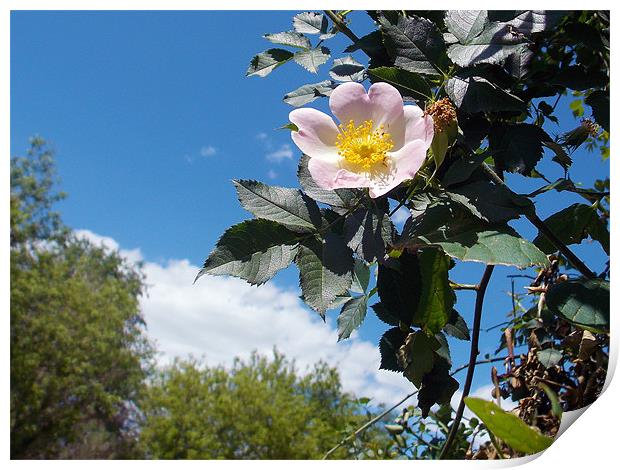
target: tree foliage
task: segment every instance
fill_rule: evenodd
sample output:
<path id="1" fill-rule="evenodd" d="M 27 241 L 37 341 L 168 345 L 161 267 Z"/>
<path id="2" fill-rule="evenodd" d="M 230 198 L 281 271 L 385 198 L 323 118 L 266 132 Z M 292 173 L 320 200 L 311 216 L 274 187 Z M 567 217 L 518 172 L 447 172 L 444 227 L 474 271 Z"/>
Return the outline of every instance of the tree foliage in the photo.
<path id="1" fill-rule="evenodd" d="M 347 430 L 359 427 L 367 418 L 365 400 L 360 400 L 342 391 L 338 371 L 321 362 L 302 376 L 296 371 L 295 365 L 275 350 L 272 359 L 255 353 L 247 360 L 236 359 L 231 368 L 209 367 L 193 359 L 182 361 L 178 360 L 157 374 L 149 385 L 148 392 L 140 404 L 146 418 L 141 433 L 141 442 L 147 457 L 157 459 L 317 459 L 322 457 Z M 382 452 L 390 441 L 378 429 L 372 428 L 359 438 L 364 442 L 364 451 Z M 336 458 L 368 457 L 368 454 L 358 456 L 353 446 L 337 450 Z"/>
<path id="2" fill-rule="evenodd" d="M 144 322 L 137 300 L 145 288 L 142 273 L 115 253 L 74 237 L 50 206 L 61 196 L 54 192 L 54 167 L 52 155 L 41 139 L 33 139 L 28 157 L 11 159 L 11 454 L 13 458 L 125 458 L 135 456 L 138 413 L 136 407 L 151 360 L 152 349 L 144 333 Z"/>

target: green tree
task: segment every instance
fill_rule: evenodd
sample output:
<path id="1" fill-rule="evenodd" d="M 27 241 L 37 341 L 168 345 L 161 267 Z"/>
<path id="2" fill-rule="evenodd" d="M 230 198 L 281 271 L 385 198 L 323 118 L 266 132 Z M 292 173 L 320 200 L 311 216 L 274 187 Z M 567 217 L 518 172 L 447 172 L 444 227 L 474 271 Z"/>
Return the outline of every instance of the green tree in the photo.
<path id="1" fill-rule="evenodd" d="M 194 359 L 187 361 L 177 360 L 155 378 L 141 407 L 145 415 L 145 423 L 141 432 L 141 440 L 148 457 L 162 459 L 319 459 L 343 437 L 368 419 L 363 399 L 358 400 L 342 391 L 338 372 L 320 361 L 307 375 L 298 375 L 292 362 L 276 351 L 272 360 L 254 353 L 247 362 L 237 358 L 231 368 L 204 366 Z M 362 457 L 374 457 L 384 455 L 390 441 L 387 435 L 376 428 L 370 428 L 366 433 L 358 436 L 358 441 L 364 441 L 364 455 L 359 455 L 354 447 L 341 448 L 334 454 L 333 458 Z"/>
<path id="2" fill-rule="evenodd" d="M 118 254 L 76 238 L 51 208 L 64 195 L 54 192 L 55 182 L 53 156 L 43 140 L 33 138 L 28 156 L 11 158 L 11 458 L 113 458 L 134 456 L 138 414 L 135 406 L 151 363 L 152 349 L 144 333 L 144 321 L 139 308 L 139 299 L 144 287 L 143 276 L 138 268 L 130 266 Z"/>

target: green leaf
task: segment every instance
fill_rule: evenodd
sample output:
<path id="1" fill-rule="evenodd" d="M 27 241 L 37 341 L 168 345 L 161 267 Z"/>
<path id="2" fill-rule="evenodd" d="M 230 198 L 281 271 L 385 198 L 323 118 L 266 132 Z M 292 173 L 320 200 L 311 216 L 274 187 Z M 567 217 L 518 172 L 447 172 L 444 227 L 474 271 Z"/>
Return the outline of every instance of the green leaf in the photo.
<path id="1" fill-rule="evenodd" d="M 520 237 L 516 231 L 507 225 L 498 223 L 490 224 L 467 213 L 455 203 L 444 201 L 430 205 L 422 215 L 410 220 L 406 223 L 400 240 L 395 243 L 395 248 L 404 249 L 414 249 L 428 245 L 438 246 L 451 256 L 466 261 L 474 261 L 487 264 L 515 266 L 521 268 L 532 266 L 548 266 L 548 258 L 534 244 Z"/>
<path id="2" fill-rule="evenodd" d="M 377 287 L 382 306 L 392 315 L 397 317 L 400 322 L 407 326 L 412 324 L 413 315 L 416 311 L 421 292 L 421 286 L 419 282 L 420 276 L 420 270 L 418 256 L 405 252 L 397 260 L 393 260 L 393 264 L 392 268 L 381 262 L 378 267 Z"/>
<path id="3" fill-rule="evenodd" d="M 288 93 L 284 96 L 283 101 L 288 104 L 295 107 L 300 107 L 313 101 L 320 97 L 328 97 L 336 86 L 336 84 L 330 80 L 325 80 L 317 83 L 304 85 Z"/>
<path id="4" fill-rule="evenodd" d="M 404 369 L 403 375 L 418 388 L 420 389 L 424 376 L 433 369 L 435 356 L 434 351 L 438 346 L 437 341 L 434 337 L 430 337 L 424 332 L 420 330 L 408 335 L 403 346 L 399 350 L 397 355 Z"/>
<path id="5" fill-rule="evenodd" d="M 296 231 L 305 232 L 312 232 L 322 225 L 322 219 L 317 203 L 297 189 L 271 186 L 252 180 L 234 180 L 233 182 L 237 190 L 239 200 L 242 206 L 257 217 L 280 223 Z"/>
<path id="6" fill-rule="evenodd" d="M 318 186 L 312 177 L 308 169 L 308 163 L 310 158 L 306 155 L 302 155 L 299 163 L 297 175 L 301 186 L 303 190 L 307 195 L 320 202 L 331 205 L 336 212 L 345 213 L 355 207 L 363 196 L 361 191 L 353 189 L 345 189 L 327 190 Z"/>
<path id="7" fill-rule="evenodd" d="M 255 76 L 264 77 L 270 73 L 276 68 L 293 58 L 293 53 L 283 49 L 273 48 L 260 53 L 254 56 L 246 73 L 246 76 Z"/>
<path id="8" fill-rule="evenodd" d="M 412 323 L 418 325 L 425 330 L 435 333 L 439 333 L 447 322 L 455 300 L 455 295 L 449 285 L 448 274 L 450 267 L 450 258 L 443 251 L 436 249 L 424 249 L 418 253 L 419 271 L 419 280 L 422 286 L 420 297 L 415 313 L 412 319 Z"/>
<path id="9" fill-rule="evenodd" d="M 447 334 L 455 338 L 468 341 L 470 340 L 470 334 L 469 329 L 465 321 L 462 317 L 454 308 L 451 312 L 447 322 L 443 327 L 443 331 Z"/>
<path id="10" fill-rule="evenodd" d="M 380 369 L 401 372 L 405 369 L 398 363 L 397 356 L 397 352 L 405 342 L 408 332 L 403 332 L 400 328 L 396 327 L 385 332 L 382 336 L 379 343 L 379 349 L 381 358 Z"/>
<path id="11" fill-rule="evenodd" d="M 431 21 L 414 15 L 406 17 L 399 14 L 395 21 L 391 21 L 385 16 L 380 16 L 379 21 L 384 38 L 385 45 L 396 66 L 411 72 L 433 75 L 439 75 L 438 69 L 442 70 L 447 63 L 446 47 L 441 33 Z"/>
<path id="12" fill-rule="evenodd" d="M 329 74 L 335 81 L 346 82 L 351 81 L 358 82 L 363 80 L 365 75 L 365 67 L 350 56 L 344 56 L 346 57 L 334 59 L 332 68 L 330 69 Z"/>
<path id="13" fill-rule="evenodd" d="M 475 182 L 463 185 L 446 192 L 446 196 L 464 206 L 479 218 L 489 222 L 501 222 L 517 218 L 529 211 L 533 210 L 533 203 L 526 197 L 517 195 L 502 186 L 496 185 L 488 181 L 473 181 Z"/>
<path id="14" fill-rule="evenodd" d="M 368 70 L 369 75 L 382 81 L 393 85 L 405 98 L 409 97 L 415 100 L 428 100 L 432 93 L 429 83 L 419 74 L 396 67 L 377 67 Z"/>
<path id="15" fill-rule="evenodd" d="M 505 61 L 510 55 L 521 53 L 527 46 L 525 37 L 521 34 L 514 34 L 514 27 L 506 23 L 493 22 L 485 23 L 481 32 L 475 36 L 471 34 L 480 30 L 480 17 L 477 22 L 471 21 L 458 24 L 463 30 L 453 27 L 452 33 L 459 39 L 459 43 L 450 45 L 447 52 L 451 60 L 461 67 L 468 67 L 479 63 L 499 64 Z M 449 28 L 453 20 L 446 23 Z"/>
<path id="16" fill-rule="evenodd" d="M 354 265 L 353 276 L 353 281 L 350 290 L 354 292 L 362 294 L 366 292 L 369 284 L 370 278 L 370 269 L 368 265 L 363 261 L 359 259 L 355 259 Z"/>
<path id="17" fill-rule="evenodd" d="M 610 128 L 609 126 L 610 118 L 610 99 L 608 91 L 596 90 L 588 95 L 584 102 L 591 107 L 593 115 L 596 121 L 605 131 L 609 132 Z"/>
<path id="18" fill-rule="evenodd" d="M 364 36 L 346 48 L 343 52 L 350 53 L 359 50 L 363 51 L 370 57 L 379 56 L 386 53 L 381 32 L 382 31 L 376 30 Z"/>
<path id="19" fill-rule="evenodd" d="M 549 368 L 554 366 L 558 364 L 562 358 L 562 352 L 552 348 L 549 348 L 537 351 L 537 358 L 545 368 Z"/>
<path id="20" fill-rule="evenodd" d="M 272 43 L 282 45 L 289 46 L 302 49 L 309 49 L 311 46 L 309 39 L 302 34 L 294 31 L 287 31 L 289 32 L 271 33 L 265 34 L 263 37 Z"/>
<path id="21" fill-rule="evenodd" d="M 293 17 L 293 26 L 296 32 L 307 34 L 319 34 L 327 32 L 328 24 L 328 20 L 322 13 L 308 12 L 304 12 L 298 14 Z"/>
<path id="22" fill-rule="evenodd" d="M 472 412 L 478 416 L 493 435 L 500 439 L 514 450 L 527 454 L 532 454 L 540 452 L 549 447 L 553 441 L 550 437 L 544 435 L 529 426 L 515 415 L 505 411 L 492 402 L 473 397 L 465 397 L 465 402 Z"/>
<path id="23" fill-rule="evenodd" d="M 311 73 L 317 73 L 320 66 L 328 61 L 330 57 L 330 52 L 328 48 L 324 47 L 294 52 L 293 60 Z"/>
<path id="24" fill-rule="evenodd" d="M 591 206 L 584 204 L 576 203 L 545 219 L 544 223 L 559 240 L 566 245 L 578 243 L 585 239 L 589 236 L 599 242 L 606 253 L 609 254 L 609 233 L 605 224 L 600 218 L 595 206 Z M 558 249 L 548 239 L 544 234 L 539 233 L 534 242 L 544 253 L 553 253 Z"/>
<path id="25" fill-rule="evenodd" d="M 466 44 L 480 34 L 488 23 L 488 15 L 486 10 L 452 10 L 446 12 L 445 21 L 446 26 L 449 32 L 453 34 L 460 43 Z"/>
<path id="26" fill-rule="evenodd" d="M 231 227 L 220 237 L 213 252 L 209 255 L 196 279 L 205 274 L 218 275 L 230 275 L 244 279 L 251 284 L 262 284 L 274 276 L 276 272 L 286 267 L 292 262 L 297 250 L 296 245 L 299 235 L 277 223 L 259 219 L 246 221 Z"/>
<path id="27" fill-rule="evenodd" d="M 373 201 L 370 207 L 362 207 L 345 217 L 344 234 L 345 240 L 350 248 L 360 257 L 370 263 L 377 259 L 383 259 L 386 250 L 386 246 L 391 245 L 393 241 L 394 228 L 387 212 L 388 207 L 381 207 Z"/>
<path id="28" fill-rule="evenodd" d="M 498 111 L 524 111 L 526 107 L 526 103 L 516 96 L 502 89 L 484 78 L 467 73 L 460 76 L 454 76 L 447 81 L 445 88 L 447 94 L 456 106 L 466 112 L 474 114 L 479 112 Z"/>
<path id="29" fill-rule="evenodd" d="M 597 279 L 588 280 L 578 279 L 554 284 L 546 294 L 546 305 L 551 312 L 575 325 L 584 329 L 596 332 L 605 332 L 609 330 L 610 310 L 610 290 L 608 281 Z"/>
<path id="30" fill-rule="evenodd" d="M 323 241 L 314 237 L 304 240 L 300 245 L 295 260 L 300 272 L 300 284 L 302 291 L 302 300 L 319 313 L 323 318 L 331 303 L 339 296 L 345 294 L 351 285 L 352 281 L 353 258 L 350 250 L 339 235 L 328 233 Z"/>
<path id="31" fill-rule="evenodd" d="M 371 307 L 379 319 L 383 322 L 390 325 L 395 326 L 399 326 L 399 321 L 398 317 L 394 314 L 390 313 L 381 302 L 379 302 L 371 306 Z"/>
<path id="32" fill-rule="evenodd" d="M 551 141 L 551 139 L 543 129 L 535 125 L 522 123 L 516 124 L 497 125 L 492 128 L 489 134 L 489 141 L 490 151 L 494 158 L 499 169 L 511 172 L 518 172 L 525 175 L 529 175 L 543 155 L 543 142 Z"/>
<path id="33" fill-rule="evenodd" d="M 364 296 L 355 297 L 345 303 L 341 310 L 337 320 L 338 330 L 338 341 L 349 338 L 352 332 L 360 326 L 364 319 L 367 311 L 367 296 L 363 295 Z"/>
<path id="34" fill-rule="evenodd" d="M 471 176 L 481 165 L 488 156 L 488 154 L 484 153 L 482 154 L 477 154 L 469 155 L 452 163 L 446 172 L 442 179 L 442 185 L 446 187 L 467 181 Z"/>
<path id="35" fill-rule="evenodd" d="M 443 357 L 436 357 L 432 370 L 424 376 L 421 387 L 418 394 L 418 405 L 421 410 L 423 419 L 427 417 L 431 407 L 436 403 L 440 405 L 450 403 L 453 394 L 458 390 L 459 384 L 449 373 L 450 365 Z"/>

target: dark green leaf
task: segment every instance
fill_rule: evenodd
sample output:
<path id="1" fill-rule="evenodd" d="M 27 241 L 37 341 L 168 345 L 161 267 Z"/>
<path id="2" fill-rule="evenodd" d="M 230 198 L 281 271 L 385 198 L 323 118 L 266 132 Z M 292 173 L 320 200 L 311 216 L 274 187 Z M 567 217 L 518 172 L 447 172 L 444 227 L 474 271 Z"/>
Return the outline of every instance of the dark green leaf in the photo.
<path id="1" fill-rule="evenodd" d="M 524 111 L 526 107 L 526 103 L 516 96 L 500 88 L 482 77 L 470 76 L 472 74 L 464 74 L 461 76 L 455 76 L 449 79 L 445 87 L 447 94 L 457 107 L 468 113 L 474 113 L 492 111 Z"/>
<path id="2" fill-rule="evenodd" d="M 422 413 L 422 417 L 427 417 L 431 407 L 436 403 L 441 405 L 449 403 L 453 395 L 458 389 L 459 385 L 457 381 L 449 375 L 450 364 L 443 357 L 436 357 L 433 369 L 424 376 L 421 387 L 418 394 L 418 404 Z"/>
<path id="3" fill-rule="evenodd" d="M 404 369 L 403 375 L 418 388 L 420 389 L 423 377 L 433 369 L 435 355 L 434 351 L 438 348 L 437 341 L 434 337 L 430 337 L 424 332 L 420 330 L 408 335 L 403 346 L 399 350 L 397 355 L 401 364 Z"/>
<path id="4" fill-rule="evenodd" d="M 381 338 L 379 344 L 380 355 L 381 357 L 380 369 L 388 370 L 397 372 L 401 372 L 404 370 L 398 362 L 397 357 L 397 352 L 404 343 L 409 332 L 403 332 L 400 328 L 396 327 L 386 331 Z"/>
<path id="5" fill-rule="evenodd" d="M 352 332 L 360 326 L 365 317 L 367 309 L 367 298 L 364 294 L 363 296 L 355 297 L 351 299 L 343 306 L 337 319 L 338 331 L 338 341 L 349 338 Z"/>
<path id="6" fill-rule="evenodd" d="M 360 293 L 364 293 L 367 291 L 370 279 L 370 270 L 368 265 L 363 261 L 359 259 L 355 259 L 353 274 L 353 281 L 350 290 L 354 292 Z"/>
<path id="7" fill-rule="evenodd" d="M 543 129 L 537 126 L 530 124 L 520 123 L 511 125 L 500 125 L 494 126 L 489 134 L 490 153 L 491 152 L 499 169 L 529 175 L 543 155 L 543 147 L 541 143 L 551 141 L 551 139 Z"/>
<path id="8" fill-rule="evenodd" d="M 407 326 L 411 325 L 414 313 L 416 312 L 418 303 L 420 296 L 421 286 L 419 282 L 420 276 L 420 269 L 417 256 L 409 253 L 404 252 L 397 260 L 394 260 L 394 267 L 389 267 L 382 263 L 378 265 L 378 270 L 377 287 L 382 306 L 392 315 L 396 316 L 403 324 Z"/>
<path id="9" fill-rule="evenodd" d="M 312 177 L 308 169 L 308 162 L 310 157 L 306 155 L 302 155 L 299 163 L 297 175 L 301 186 L 305 193 L 317 201 L 331 205 L 335 212 L 344 213 L 352 209 L 357 205 L 363 194 L 361 191 L 353 189 L 345 189 L 327 190 L 318 186 Z"/>
<path id="10" fill-rule="evenodd" d="M 552 348 L 548 348 L 543 350 L 539 350 L 537 353 L 537 358 L 545 368 L 549 368 L 554 366 L 558 364 L 562 358 L 562 352 Z"/>
<path id="11" fill-rule="evenodd" d="M 593 331 L 608 331 L 610 315 L 610 297 L 609 282 L 598 279 L 587 280 L 579 279 L 554 284 L 549 290 L 546 296 L 546 305 L 551 312 L 582 328 Z"/>
<path id="12" fill-rule="evenodd" d="M 550 437 L 543 435 L 525 423 L 514 414 L 505 411 L 492 402 L 473 397 L 466 397 L 465 402 L 472 412 L 478 416 L 493 435 L 500 439 L 514 450 L 528 454 L 532 454 L 540 452 L 549 447 L 553 441 Z"/>
<path id="13" fill-rule="evenodd" d="M 246 76 L 255 76 L 264 77 L 270 73 L 276 68 L 293 58 L 293 53 L 283 49 L 273 48 L 258 54 L 254 56 L 246 73 Z"/>
<path id="14" fill-rule="evenodd" d="M 307 232 L 315 231 L 322 223 L 321 215 L 317 203 L 297 189 L 271 186 L 252 180 L 233 181 L 237 191 L 239 200 L 242 206 L 258 218 L 270 220 L 280 223 L 296 231 Z"/>
<path id="15" fill-rule="evenodd" d="M 389 312 L 381 302 L 379 302 L 371 306 L 371 307 L 379 319 L 385 323 L 394 326 L 399 326 L 399 320 L 397 316 Z"/>
<path id="16" fill-rule="evenodd" d="M 328 61 L 330 57 L 330 51 L 325 47 L 311 49 L 294 52 L 293 60 L 311 73 L 317 73 L 320 66 Z"/>
<path id="17" fill-rule="evenodd" d="M 610 116 L 610 100 L 608 91 L 598 90 L 593 92 L 585 99 L 585 103 L 591 107 L 593 115 L 597 123 L 605 130 L 609 133 L 610 127 L 609 128 Z"/>
<path id="18" fill-rule="evenodd" d="M 385 54 L 385 48 L 383 44 L 382 33 L 378 30 L 376 30 L 362 37 L 344 50 L 344 52 L 349 53 L 359 50 L 363 50 L 369 57 L 377 56 Z"/>
<path id="19" fill-rule="evenodd" d="M 302 291 L 302 298 L 307 305 L 319 312 L 323 318 L 326 311 L 337 297 L 345 294 L 351 285 L 352 279 L 353 260 L 351 251 L 346 246 L 341 237 L 333 233 L 328 233 L 323 241 L 312 237 L 303 241 L 300 245 L 295 260 L 300 272 L 300 284 Z"/>
<path id="20" fill-rule="evenodd" d="M 533 266 L 547 266 L 549 262 L 546 256 L 532 243 L 520 237 L 516 231 L 507 225 L 503 224 L 490 224 L 467 213 L 454 202 L 443 201 L 428 207 L 424 214 L 408 221 L 405 225 L 401 239 L 395 244 L 395 248 L 405 248 L 414 249 L 428 245 L 434 245 L 439 246 L 449 255 L 464 261 L 475 261 L 487 264 L 516 266 L 522 268 Z"/>
<path id="21" fill-rule="evenodd" d="M 259 219 L 246 221 L 229 228 L 218 241 L 214 250 L 205 262 L 196 279 L 205 274 L 218 275 L 230 275 L 244 279 L 252 284 L 261 284 L 269 280 L 279 270 L 285 268 L 292 262 L 297 250 L 296 245 L 299 235 L 277 223 Z"/>
<path id="22" fill-rule="evenodd" d="M 344 236 L 348 246 L 360 257 L 370 263 L 377 259 L 382 260 L 385 254 L 387 246 L 393 244 L 393 238 L 394 228 L 385 207 L 381 207 L 373 202 L 371 207 L 362 207 L 346 217 L 344 229 Z"/>
<path id="23" fill-rule="evenodd" d="M 380 16 L 379 21 L 384 38 L 385 45 L 396 66 L 411 72 L 433 75 L 439 75 L 438 68 L 442 69 L 447 63 L 445 43 L 440 32 L 434 24 L 429 20 L 412 15 L 407 17 L 398 15 L 397 19 L 390 20 L 385 16 Z"/>
<path id="24" fill-rule="evenodd" d="M 337 85 L 329 79 L 318 83 L 304 85 L 288 93 L 284 96 L 283 101 L 292 106 L 297 107 L 310 103 L 320 97 L 326 97 L 330 95 L 333 90 Z"/>
<path id="25" fill-rule="evenodd" d="M 479 168 L 484 161 L 489 155 L 485 153 L 483 154 L 476 154 L 467 156 L 452 163 L 446 172 L 442 180 L 442 184 L 446 187 L 467 181 L 477 168 Z"/>
<path id="26" fill-rule="evenodd" d="M 419 74 L 395 67 L 377 67 L 367 70 L 370 76 L 390 84 L 397 88 L 403 97 L 409 97 L 415 100 L 428 100 L 432 93 L 430 86 L 426 80 Z"/>
<path id="27" fill-rule="evenodd" d="M 358 82 L 363 80 L 365 75 L 365 67 L 350 56 L 346 56 L 342 58 L 334 59 L 332 68 L 330 69 L 329 74 L 334 80 L 343 82 L 352 81 Z"/>
<path id="28" fill-rule="evenodd" d="M 302 49 L 307 49 L 311 47 L 309 39 L 302 34 L 292 31 L 287 31 L 289 32 L 271 33 L 265 34 L 263 37 L 272 43 L 282 45 L 294 47 Z"/>
<path id="29" fill-rule="evenodd" d="M 601 220 L 595 207 L 584 204 L 576 203 L 566 208 L 544 220 L 545 224 L 562 243 L 569 245 L 579 243 L 589 236 L 598 241 L 607 254 L 609 254 L 609 233 L 605 223 Z M 544 253 L 554 253 L 557 249 L 545 235 L 539 233 L 534 242 Z"/>
<path id="30" fill-rule="evenodd" d="M 509 190 L 502 186 L 496 185 L 488 181 L 474 181 L 474 182 L 454 188 L 446 192 L 446 196 L 455 201 L 463 205 L 475 215 L 484 220 L 490 222 L 500 222 L 518 218 L 522 215 L 533 209 L 532 202 L 524 196 L 520 196 L 510 192 Z"/>
<path id="31" fill-rule="evenodd" d="M 461 44 L 466 44 L 472 40 L 482 32 L 488 22 L 488 15 L 486 10 L 452 10 L 446 12 L 445 23 L 450 33 L 452 33 Z"/>
<path id="32" fill-rule="evenodd" d="M 470 341 L 470 336 L 469 329 L 465 321 L 462 317 L 457 311 L 453 309 L 447 322 L 445 326 L 444 324 L 443 330 L 445 333 L 455 338 Z"/>
<path id="33" fill-rule="evenodd" d="M 443 251 L 436 249 L 424 249 L 418 253 L 418 259 L 420 274 L 419 281 L 422 287 L 416 311 L 412 319 L 412 323 L 419 326 L 425 330 L 438 334 L 447 322 L 455 300 L 455 295 L 449 285 L 448 274 L 450 267 L 450 259 Z"/>

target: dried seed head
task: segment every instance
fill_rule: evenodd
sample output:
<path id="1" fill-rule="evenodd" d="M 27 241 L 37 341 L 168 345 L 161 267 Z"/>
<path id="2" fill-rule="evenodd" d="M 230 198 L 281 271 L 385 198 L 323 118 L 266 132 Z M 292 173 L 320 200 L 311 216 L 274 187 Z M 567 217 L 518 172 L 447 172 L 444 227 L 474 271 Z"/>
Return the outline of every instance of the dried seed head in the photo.
<path id="1" fill-rule="evenodd" d="M 433 103 L 426 108 L 426 114 L 430 115 L 433 119 L 435 133 L 440 133 L 444 131 L 452 124 L 456 121 L 457 117 L 455 108 L 448 98 L 444 98 L 434 103 Z"/>

